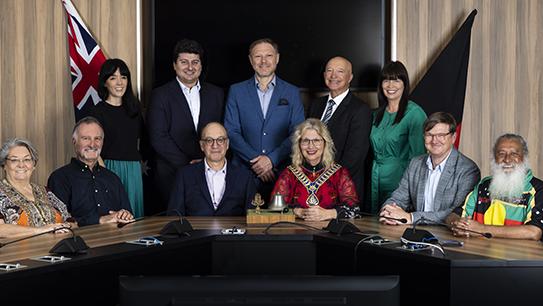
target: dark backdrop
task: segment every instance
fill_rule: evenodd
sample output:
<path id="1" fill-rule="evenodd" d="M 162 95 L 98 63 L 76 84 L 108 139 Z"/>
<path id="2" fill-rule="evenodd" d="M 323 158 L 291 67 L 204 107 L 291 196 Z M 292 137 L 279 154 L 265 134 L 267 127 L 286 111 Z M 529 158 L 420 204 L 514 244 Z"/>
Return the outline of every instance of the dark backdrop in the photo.
<path id="1" fill-rule="evenodd" d="M 153 87 L 164 84 L 175 76 L 172 66 L 171 52 L 176 41 L 181 38 L 189 38 L 199 41 L 204 47 L 206 54 L 204 64 L 203 78 L 210 82 L 225 88 L 232 84 L 249 78 L 253 73 L 248 60 L 248 46 L 253 40 L 265 37 L 273 38 L 279 45 L 281 55 L 277 73 L 284 79 L 306 90 L 315 91 L 323 89 L 322 72 L 326 60 L 335 55 L 341 55 L 351 60 L 355 76 L 351 86 L 355 90 L 375 90 L 379 72 L 387 56 L 385 20 L 388 0 L 279 0 L 272 1 L 244 0 L 206 0 L 190 1 L 160 0 L 154 2 L 154 46 L 155 68 Z"/>

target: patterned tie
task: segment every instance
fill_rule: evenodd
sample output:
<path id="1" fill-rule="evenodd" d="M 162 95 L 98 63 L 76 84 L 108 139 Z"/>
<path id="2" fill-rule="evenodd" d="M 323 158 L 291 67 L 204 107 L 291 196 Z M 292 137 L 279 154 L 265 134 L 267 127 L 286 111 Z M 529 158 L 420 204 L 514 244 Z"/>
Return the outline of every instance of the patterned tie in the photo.
<path id="1" fill-rule="evenodd" d="M 332 111 L 335 104 L 335 101 L 331 99 L 331 100 L 328 101 L 328 105 L 326 109 L 322 120 L 321 121 L 326 125 L 330 119 L 332 115 Z"/>

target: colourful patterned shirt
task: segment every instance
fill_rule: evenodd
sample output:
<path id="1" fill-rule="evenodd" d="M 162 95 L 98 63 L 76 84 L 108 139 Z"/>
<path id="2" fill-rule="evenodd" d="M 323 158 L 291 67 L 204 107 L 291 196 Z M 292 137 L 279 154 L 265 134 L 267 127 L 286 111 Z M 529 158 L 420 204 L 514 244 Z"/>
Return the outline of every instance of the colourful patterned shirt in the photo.
<path id="1" fill-rule="evenodd" d="M 482 179 L 474 189 L 467 197 L 463 206 L 456 209 L 455 212 L 459 215 L 473 219 L 480 223 L 488 225 L 503 225 L 507 226 L 528 225 L 533 225 L 543 230 L 543 181 L 535 178 L 530 169 L 526 176 L 524 190 L 522 196 L 512 201 L 506 201 L 499 199 L 491 199 L 489 189 L 492 178 L 490 176 Z"/>

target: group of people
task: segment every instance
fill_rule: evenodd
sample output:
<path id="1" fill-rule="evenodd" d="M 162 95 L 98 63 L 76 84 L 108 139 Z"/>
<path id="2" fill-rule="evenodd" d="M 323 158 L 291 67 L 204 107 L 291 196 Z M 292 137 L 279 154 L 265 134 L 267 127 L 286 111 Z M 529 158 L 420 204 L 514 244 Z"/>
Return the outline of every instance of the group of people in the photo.
<path id="1" fill-rule="evenodd" d="M 158 203 L 167 203 L 167 214 L 211 216 L 244 215 L 257 191 L 267 198 L 280 193 L 299 219 L 314 221 L 357 217 L 362 203 L 367 202 L 366 212 L 379 215 L 382 224 L 397 225 L 402 218 L 409 223 L 448 223 L 454 234 L 467 236 L 474 231 L 489 232 L 494 236 L 537 240 L 541 238 L 543 226 L 543 182 L 533 176 L 529 167 L 527 144 L 520 135 L 506 134 L 496 140 L 493 152 L 492 176 L 480 180 L 480 171 L 476 164 L 454 148 L 457 124 L 451 114 L 440 112 L 428 116 L 415 102 L 408 100 L 410 86 L 407 70 L 400 61 L 386 64 L 379 78 L 378 97 L 381 107 L 372 114 L 368 106 L 349 90 L 353 75 L 351 62 L 342 56 L 333 57 L 326 64 L 323 75 L 328 94 L 311 103 L 305 116 L 298 88 L 279 78 L 275 72 L 279 61 L 279 47 L 273 40 L 265 38 L 254 41 L 249 47 L 249 61 L 255 73 L 248 80 L 232 85 L 226 98 L 222 89 L 200 80 L 204 51 L 199 42 L 183 39 L 176 44 L 171 57 L 176 79 L 154 90 L 147 112 L 146 128 L 141 110 L 133 93 L 128 68 L 121 59 L 106 60 L 100 72 L 98 92 L 102 100 L 88 116 L 77 122 L 72 135 L 76 158 L 51 174 L 46 188 L 29 182 L 38 159 L 36 151 L 27 140 L 15 139 L 5 142 L 0 155 L 6 178 L 0 183 L 0 234 L 31 233 L 91 224 L 128 222 L 143 215 L 143 198 L 139 146 L 145 129 L 155 154 L 153 166 Z M 372 149 L 371 177 L 364 178 L 367 155 Z"/>

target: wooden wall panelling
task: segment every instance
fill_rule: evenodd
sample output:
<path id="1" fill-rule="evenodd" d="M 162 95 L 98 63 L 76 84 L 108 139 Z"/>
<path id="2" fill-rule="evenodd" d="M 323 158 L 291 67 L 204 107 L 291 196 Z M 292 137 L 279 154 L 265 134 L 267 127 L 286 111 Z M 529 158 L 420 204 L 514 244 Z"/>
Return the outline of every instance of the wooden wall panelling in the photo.
<path id="1" fill-rule="evenodd" d="M 453 35 L 472 9 L 478 10 L 472 31 L 470 62 L 460 149 L 480 165 L 483 175 L 489 174 L 491 150 L 494 140 L 503 133 L 508 132 L 519 133 L 527 139 L 530 150 L 530 161 L 535 174 L 543 175 L 542 143 L 539 134 L 543 127 L 543 115 L 541 109 L 543 81 L 541 77 L 543 65 L 538 51 L 542 49 L 543 33 L 543 4 L 536 0 L 444 0 L 440 1 L 422 0 L 400 0 L 398 4 L 398 59 L 404 62 L 410 72 L 414 86 Z"/>
<path id="2" fill-rule="evenodd" d="M 40 160 L 32 180 L 41 184 L 45 184 L 50 172 L 68 162 L 73 153 L 71 141 L 71 132 L 74 122 L 69 71 L 69 61 L 66 40 L 66 20 L 61 0 L 1 0 L 0 5 L 0 135 L 2 142 L 11 137 L 22 137 L 31 140 L 39 151 Z M 73 3 L 91 31 L 95 36 L 108 56 L 121 58 L 126 61 L 133 75 L 132 83 L 135 83 L 136 63 L 136 0 L 74 0 Z"/>

